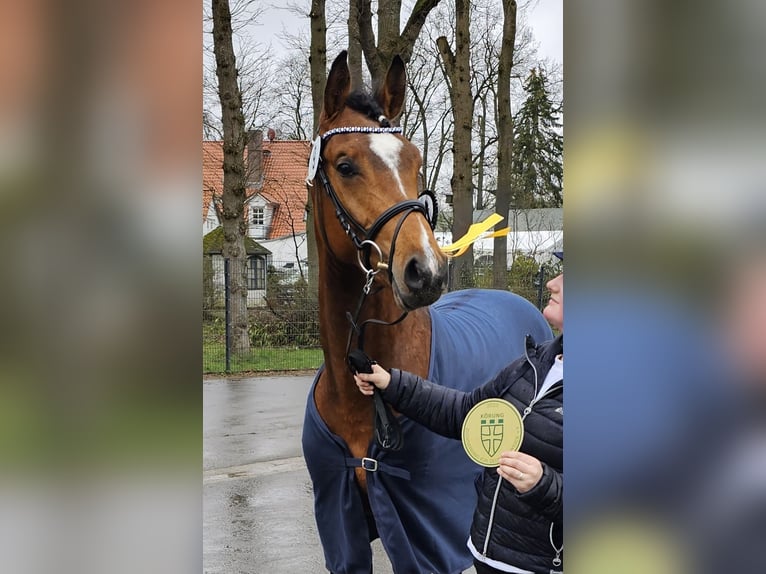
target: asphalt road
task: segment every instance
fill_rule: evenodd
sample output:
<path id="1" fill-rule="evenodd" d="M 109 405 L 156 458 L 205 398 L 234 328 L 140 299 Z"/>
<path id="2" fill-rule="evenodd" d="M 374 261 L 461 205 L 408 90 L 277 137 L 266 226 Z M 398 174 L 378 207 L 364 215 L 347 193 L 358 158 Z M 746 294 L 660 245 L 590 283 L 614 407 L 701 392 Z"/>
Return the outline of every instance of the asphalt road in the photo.
<path id="1" fill-rule="evenodd" d="M 324 560 L 313 514 L 313 498 L 310 480 L 302 455 L 300 441 L 306 398 L 313 376 L 277 376 L 239 379 L 208 379 L 203 382 L 203 450 L 203 565 L 205 574 L 268 574 L 325 573 Z M 394 574 L 380 542 L 376 540 L 373 544 L 373 565 L 375 574 Z"/>

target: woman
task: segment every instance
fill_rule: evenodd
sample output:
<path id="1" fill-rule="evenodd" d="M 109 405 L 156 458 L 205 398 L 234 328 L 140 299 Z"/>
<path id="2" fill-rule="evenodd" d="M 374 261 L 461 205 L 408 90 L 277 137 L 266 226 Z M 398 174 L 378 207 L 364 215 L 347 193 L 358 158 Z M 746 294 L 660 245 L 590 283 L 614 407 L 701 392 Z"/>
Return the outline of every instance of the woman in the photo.
<path id="1" fill-rule="evenodd" d="M 362 394 L 373 395 L 373 385 L 382 390 L 384 399 L 396 409 L 413 420 L 444 436 L 460 440 L 463 420 L 473 406 L 487 398 L 501 398 L 513 404 L 523 416 L 524 437 L 519 451 L 502 452 L 498 468 L 486 468 L 477 484 L 478 499 L 467 544 L 474 557 L 474 564 L 478 574 L 503 572 L 548 574 L 563 571 L 562 511 L 563 504 L 563 273 L 546 283 L 551 297 L 543 313 L 553 328 L 562 333 L 553 340 L 540 345 L 527 336 L 525 354 L 502 370 L 495 379 L 469 394 L 434 384 L 407 372 L 392 368 L 390 373 L 375 363 L 371 374 L 359 373 L 354 377 Z M 563 260 L 563 254 L 557 251 L 556 256 Z"/>

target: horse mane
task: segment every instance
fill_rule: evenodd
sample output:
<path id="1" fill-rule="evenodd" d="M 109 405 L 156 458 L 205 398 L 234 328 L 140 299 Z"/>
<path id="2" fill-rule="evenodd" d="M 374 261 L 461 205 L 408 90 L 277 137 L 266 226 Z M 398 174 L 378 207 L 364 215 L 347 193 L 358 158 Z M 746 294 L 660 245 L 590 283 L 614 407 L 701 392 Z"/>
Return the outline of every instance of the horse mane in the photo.
<path id="1" fill-rule="evenodd" d="M 378 121 L 380 116 L 384 115 L 383 109 L 370 92 L 364 89 L 356 89 L 350 93 L 345 102 L 347 106 L 365 115 L 374 121 Z"/>

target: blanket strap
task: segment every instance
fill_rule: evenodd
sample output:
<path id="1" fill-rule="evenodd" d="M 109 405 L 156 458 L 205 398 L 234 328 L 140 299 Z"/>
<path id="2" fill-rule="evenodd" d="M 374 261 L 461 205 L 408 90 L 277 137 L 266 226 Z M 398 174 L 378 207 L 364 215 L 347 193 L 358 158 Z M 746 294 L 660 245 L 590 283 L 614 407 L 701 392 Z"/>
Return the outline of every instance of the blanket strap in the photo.
<path id="1" fill-rule="evenodd" d="M 375 472 L 380 471 L 405 480 L 410 480 L 411 476 L 408 470 L 392 466 L 371 458 L 361 458 L 345 457 L 345 463 L 347 468 L 362 468 L 369 472 Z"/>

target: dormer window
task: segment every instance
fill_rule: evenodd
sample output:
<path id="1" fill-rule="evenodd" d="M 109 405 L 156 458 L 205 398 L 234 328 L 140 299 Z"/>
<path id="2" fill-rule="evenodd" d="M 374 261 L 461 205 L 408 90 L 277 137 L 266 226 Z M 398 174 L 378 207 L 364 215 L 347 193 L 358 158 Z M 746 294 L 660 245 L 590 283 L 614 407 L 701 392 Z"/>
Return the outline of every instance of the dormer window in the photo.
<path id="1" fill-rule="evenodd" d="M 251 224 L 258 226 L 263 226 L 265 219 L 265 211 L 264 207 L 251 207 Z"/>

